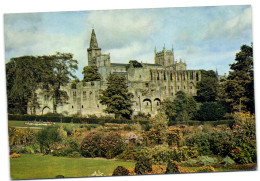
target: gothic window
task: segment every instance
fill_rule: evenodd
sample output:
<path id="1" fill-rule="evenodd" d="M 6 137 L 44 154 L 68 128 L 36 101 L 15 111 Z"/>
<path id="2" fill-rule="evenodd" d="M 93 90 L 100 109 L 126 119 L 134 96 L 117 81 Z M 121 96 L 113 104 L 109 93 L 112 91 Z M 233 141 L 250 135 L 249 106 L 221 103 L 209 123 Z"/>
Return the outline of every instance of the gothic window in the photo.
<path id="1" fill-rule="evenodd" d="M 185 85 L 184 88 L 185 89 L 186 89 Z"/>
<path id="2" fill-rule="evenodd" d="M 192 89 L 192 86 L 189 88 Z"/>
<path id="3" fill-rule="evenodd" d="M 71 89 L 76 89 L 77 88 L 75 83 L 74 82 L 71 86 Z"/>
<path id="4" fill-rule="evenodd" d="M 82 108 L 83 110 L 83 106 L 82 104 Z"/>
<path id="5" fill-rule="evenodd" d="M 141 78 L 141 74 L 139 77 Z"/>
<path id="6" fill-rule="evenodd" d="M 76 97 L 76 91 L 73 91 L 73 97 Z"/>
<path id="7" fill-rule="evenodd" d="M 193 72 L 191 72 L 190 76 L 190 80 L 193 80 Z"/>
<path id="8" fill-rule="evenodd" d="M 179 91 L 179 87 L 178 85 L 178 89 Z"/>
<path id="9" fill-rule="evenodd" d="M 159 73 L 157 73 L 157 80 L 160 80 L 159 75 Z"/>
<path id="10" fill-rule="evenodd" d="M 83 87 L 86 87 L 86 82 L 83 82 Z"/>
<path id="11" fill-rule="evenodd" d="M 74 108 L 72 105 L 72 110 Z"/>
<path id="12" fill-rule="evenodd" d="M 94 86 L 95 85 L 94 82 L 91 82 L 91 86 Z"/>
<path id="13" fill-rule="evenodd" d="M 199 81 L 199 75 L 200 74 L 196 73 L 196 81 Z"/>
<path id="14" fill-rule="evenodd" d="M 149 87 L 149 83 L 145 83 L 145 86 L 148 87 Z"/>
<path id="15" fill-rule="evenodd" d="M 152 72 L 150 72 L 151 80 L 153 80 L 153 76 Z"/>
<path id="16" fill-rule="evenodd" d="M 170 80 L 173 80 L 172 73 L 170 75 Z"/>
<path id="17" fill-rule="evenodd" d="M 184 72 L 183 79 L 185 82 L 185 74 Z"/>
<path id="18" fill-rule="evenodd" d="M 166 80 L 166 73 L 164 71 L 164 80 Z"/>
<path id="19" fill-rule="evenodd" d="M 83 98 L 86 98 L 86 91 L 83 91 Z"/>

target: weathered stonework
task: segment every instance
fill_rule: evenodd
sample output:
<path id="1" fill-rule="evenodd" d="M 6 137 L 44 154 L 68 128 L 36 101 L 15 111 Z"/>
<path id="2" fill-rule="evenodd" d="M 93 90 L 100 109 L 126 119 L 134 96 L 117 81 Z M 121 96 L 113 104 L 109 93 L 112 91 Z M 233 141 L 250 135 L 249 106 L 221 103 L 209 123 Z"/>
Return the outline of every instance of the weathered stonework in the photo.
<path id="1" fill-rule="evenodd" d="M 98 96 L 99 98 L 99 90 L 106 88 L 106 78 L 110 73 L 119 74 L 125 76 L 128 83 L 129 91 L 134 94 L 133 103 L 134 114 L 140 112 L 152 114 L 152 116 L 156 114 L 162 100 L 167 99 L 173 99 L 176 93 L 181 90 L 190 95 L 194 96 L 197 94 L 196 85 L 201 78 L 201 72 L 198 70 L 186 70 L 186 63 L 181 60 L 178 61 L 174 59 L 174 50 L 165 50 L 164 46 L 162 51 L 158 52 L 154 49 L 155 59 L 154 57 L 155 64 L 141 63 L 142 67 L 134 67 L 133 62 L 126 64 L 110 63 L 110 54 L 102 54 L 97 42 L 96 36 L 94 30 L 92 30 L 90 46 L 87 50 L 88 56 L 88 65 L 96 65 L 101 76 L 101 81 L 85 82 L 80 82 L 72 86 L 72 82 L 62 89 L 68 93 L 69 99 L 67 103 L 57 107 L 57 112 L 69 115 L 78 114 L 85 116 L 94 114 L 98 116 L 105 115 L 103 111 L 105 107 L 99 103 Z M 36 114 L 40 115 L 53 111 L 52 100 L 38 90 L 37 92 L 40 108 L 36 109 Z M 28 107 L 29 115 L 32 111 Z"/>

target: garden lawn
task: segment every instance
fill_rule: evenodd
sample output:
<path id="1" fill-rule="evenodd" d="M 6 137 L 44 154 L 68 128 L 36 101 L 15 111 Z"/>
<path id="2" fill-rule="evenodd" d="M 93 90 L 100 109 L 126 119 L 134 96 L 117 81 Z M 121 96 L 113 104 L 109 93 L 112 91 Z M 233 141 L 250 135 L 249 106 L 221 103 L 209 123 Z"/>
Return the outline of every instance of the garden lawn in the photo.
<path id="1" fill-rule="evenodd" d="M 99 158 L 76 158 L 56 157 L 48 155 L 42 155 L 38 154 L 34 155 L 30 154 L 21 154 L 21 157 L 17 158 L 10 159 L 10 173 L 12 179 L 31 179 L 50 178 L 54 178 L 58 175 L 62 175 L 66 177 L 86 177 L 91 176 L 92 173 L 99 170 L 106 176 L 112 175 L 114 169 L 118 166 L 130 167 L 134 167 L 135 162 L 126 162 L 114 160 L 110 160 Z"/>

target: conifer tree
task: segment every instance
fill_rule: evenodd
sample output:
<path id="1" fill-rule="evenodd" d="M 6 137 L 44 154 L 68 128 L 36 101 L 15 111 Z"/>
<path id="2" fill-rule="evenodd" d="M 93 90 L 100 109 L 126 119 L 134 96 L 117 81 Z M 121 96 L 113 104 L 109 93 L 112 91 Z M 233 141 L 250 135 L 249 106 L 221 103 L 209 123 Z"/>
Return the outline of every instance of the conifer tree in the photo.
<path id="1" fill-rule="evenodd" d="M 103 110 L 107 113 L 110 113 L 115 114 L 116 118 L 120 117 L 121 116 L 129 119 L 133 112 L 133 111 L 132 107 L 131 109 L 132 103 L 131 99 L 133 98 L 133 94 L 128 92 L 128 88 L 125 77 L 119 75 L 111 74 L 110 74 L 107 79 L 107 87 L 105 90 L 101 90 L 101 94 L 99 98 L 100 102 L 102 105 L 106 105 L 106 108 Z"/>

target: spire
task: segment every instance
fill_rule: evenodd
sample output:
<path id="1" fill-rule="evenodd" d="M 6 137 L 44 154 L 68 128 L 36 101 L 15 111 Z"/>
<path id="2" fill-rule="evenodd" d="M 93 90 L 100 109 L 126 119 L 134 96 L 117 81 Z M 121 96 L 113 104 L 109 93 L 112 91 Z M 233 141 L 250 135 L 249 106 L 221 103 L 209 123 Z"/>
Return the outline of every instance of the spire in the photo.
<path id="1" fill-rule="evenodd" d="M 92 30 L 90 44 L 90 48 L 98 48 L 98 45 L 95 32 L 93 28 Z"/>
<path id="2" fill-rule="evenodd" d="M 156 55 L 156 47 L 155 45 L 154 52 Z"/>

